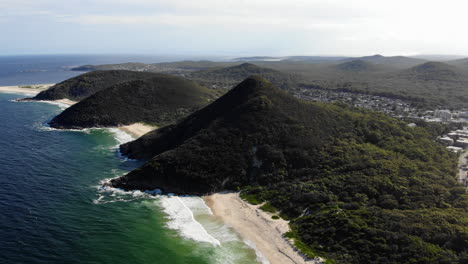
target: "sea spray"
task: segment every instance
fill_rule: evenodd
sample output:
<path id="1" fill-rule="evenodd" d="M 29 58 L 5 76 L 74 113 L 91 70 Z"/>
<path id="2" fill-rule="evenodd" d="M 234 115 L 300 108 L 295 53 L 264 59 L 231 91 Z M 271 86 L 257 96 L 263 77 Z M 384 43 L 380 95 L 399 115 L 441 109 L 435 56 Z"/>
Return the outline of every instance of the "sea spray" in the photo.
<path id="1" fill-rule="evenodd" d="M 211 210 L 206 204 L 203 199 L 197 196 L 179 196 L 153 195 L 139 191 L 128 191 L 103 185 L 111 179 L 105 179 L 96 187 L 98 190 L 98 198 L 92 201 L 96 204 L 102 204 L 120 202 L 152 201 L 156 208 L 161 209 L 166 215 L 166 226 L 171 229 L 175 230 L 183 237 L 213 247 L 212 253 L 209 257 L 211 263 L 235 264 L 240 263 L 254 263 L 251 260 L 255 259 L 260 263 L 269 263 L 265 259 L 252 243 L 245 243 L 239 235 L 232 228 L 225 225 L 224 222 L 212 214 Z M 246 258 L 251 261 L 246 262 Z"/>
<path id="2" fill-rule="evenodd" d="M 193 213 L 190 209 L 184 202 L 190 199 L 197 199 L 196 197 L 186 198 L 184 200 L 177 196 L 169 197 L 171 196 L 161 196 L 158 200 L 164 211 L 168 216 L 169 220 L 167 224 L 168 228 L 179 230 L 182 235 L 187 238 L 202 242 L 206 242 L 217 246 L 221 245 L 220 241 L 211 236 L 199 222 L 195 220 Z"/>
<path id="3" fill-rule="evenodd" d="M 70 107 L 71 105 L 57 101 L 42 100 L 38 100 L 33 102 L 39 102 L 51 104 L 58 106 L 62 111 Z"/>
<path id="4" fill-rule="evenodd" d="M 119 145 L 124 144 L 131 141 L 135 139 L 132 135 L 121 130 L 117 128 L 108 128 L 108 131 L 112 133 L 113 134 L 115 139 L 118 141 Z"/>
<path id="5" fill-rule="evenodd" d="M 155 196 L 138 190 L 128 191 L 104 185 L 111 179 L 106 179 L 102 181 L 100 186 L 96 186 L 98 189 L 98 198 L 93 200 L 93 203 L 97 204 L 101 204 L 117 202 L 128 202 L 143 199 L 151 199 L 167 214 L 168 218 L 167 226 L 172 229 L 178 230 L 182 236 L 196 241 L 209 243 L 218 246 L 220 245 L 220 241 L 211 236 L 199 222 L 195 220 L 193 212 L 185 203 L 186 201 L 193 206 L 194 203 L 189 200 L 193 200 L 204 208 L 199 201 L 204 202 L 198 197 L 184 197 L 160 195 Z"/>

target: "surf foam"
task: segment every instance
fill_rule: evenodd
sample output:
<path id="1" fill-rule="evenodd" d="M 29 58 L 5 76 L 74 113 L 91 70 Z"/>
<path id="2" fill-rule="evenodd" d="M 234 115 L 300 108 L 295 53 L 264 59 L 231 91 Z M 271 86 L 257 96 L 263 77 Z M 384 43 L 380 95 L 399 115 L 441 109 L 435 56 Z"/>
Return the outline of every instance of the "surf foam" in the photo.
<path id="1" fill-rule="evenodd" d="M 132 135 L 121 130 L 117 128 L 107 128 L 107 130 L 113 134 L 115 139 L 119 142 L 119 145 L 124 144 L 131 141 L 135 140 L 135 139 Z"/>
<path id="2" fill-rule="evenodd" d="M 184 237 L 197 241 L 210 243 L 216 246 L 220 246 L 221 245 L 220 241 L 215 238 L 208 233 L 205 229 L 199 222 L 195 220 L 192 210 L 186 205 L 184 201 L 190 201 L 190 199 L 198 199 L 195 197 L 186 197 L 182 198 L 177 196 L 161 196 L 158 200 L 164 211 L 168 215 L 169 219 L 167 226 L 172 229 L 179 230 Z"/>

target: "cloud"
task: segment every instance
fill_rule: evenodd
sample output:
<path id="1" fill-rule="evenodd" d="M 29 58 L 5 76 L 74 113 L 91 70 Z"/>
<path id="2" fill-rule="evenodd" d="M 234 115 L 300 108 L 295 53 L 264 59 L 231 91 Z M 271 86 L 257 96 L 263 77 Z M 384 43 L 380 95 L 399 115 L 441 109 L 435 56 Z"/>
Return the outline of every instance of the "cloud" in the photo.
<path id="1" fill-rule="evenodd" d="M 210 28 L 215 27 L 242 27 L 249 26 L 253 28 L 258 27 L 265 28 L 265 27 L 278 30 L 287 29 L 295 29 L 299 30 L 316 29 L 327 30 L 349 28 L 359 26 L 355 23 L 344 23 L 323 21 L 319 19 L 310 18 L 292 17 L 270 17 L 266 16 L 228 15 L 219 15 L 215 14 L 205 15 L 184 15 L 165 13 L 167 14 L 135 15 L 94 15 L 64 16 L 63 20 L 67 22 L 92 25 L 119 25 L 142 26 L 148 25 L 157 26 L 167 26 L 187 28 L 198 27 L 206 27 Z"/>
<path id="2" fill-rule="evenodd" d="M 209 51 L 216 49 L 230 49 L 247 50 L 251 47 L 275 51 L 282 49 L 290 53 L 364 54 L 374 52 L 398 52 L 420 50 L 424 52 L 436 52 L 442 50 L 449 52 L 468 53 L 468 37 L 464 35 L 465 13 L 468 8 L 468 2 L 460 0 L 446 0 L 442 3 L 435 0 L 395 0 L 391 1 L 379 0 L 202 0 L 195 1 L 185 0 L 69 0 L 65 2 L 56 0 L 0 0 L 0 30 L 14 29 L 16 35 L 30 35 L 33 27 L 53 31 L 57 37 L 72 31 L 77 39 L 93 40 L 103 36 L 115 43 L 122 43 L 129 38 L 147 38 L 133 45 L 149 45 L 159 44 L 162 39 L 185 43 L 196 41 L 198 47 Z"/>

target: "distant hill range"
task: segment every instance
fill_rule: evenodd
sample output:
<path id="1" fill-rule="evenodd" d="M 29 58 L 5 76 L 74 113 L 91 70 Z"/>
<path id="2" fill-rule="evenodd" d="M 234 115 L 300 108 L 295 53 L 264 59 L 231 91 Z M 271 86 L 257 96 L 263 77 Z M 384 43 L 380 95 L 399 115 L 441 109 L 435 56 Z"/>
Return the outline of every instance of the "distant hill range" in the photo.
<path id="1" fill-rule="evenodd" d="M 388 57 L 380 55 L 375 55 L 371 56 L 367 56 L 355 58 L 350 58 L 343 60 L 345 61 L 349 61 L 358 60 L 375 64 L 384 65 L 385 65 L 396 68 L 407 68 L 415 66 L 422 63 L 426 62 L 426 60 L 420 59 L 401 56 L 394 56 Z"/>
<path id="2" fill-rule="evenodd" d="M 234 86 L 246 78 L 252 75 L 258 75 L 270 81 L 279 87 L 286 90 L 291 89 L 296 86 L 300 82 L 301 78 L 298 74 L 289 74 L 272 69 L 258 66 L 250 63 L 244 63 L 236 66 L 221 68 L 222 67 L 211 68 L 191 73 L 188 77 L 193 80 L 213 86 L 224 86 L 226 89 Z"/>
<path id="3" fill-rule="evenodd" d="M 40 93 L 31 99 L 36 100 L 51 100 L 68 99 L 76 101 L 79 101 L 97 92 L 105 89 L 113 85 L 133 80 L 138 80 L 147 79 L 155 76 L 155 73 L 143 72 L 138 72 L 123 70 L 111 70 L 107 71 L 96 71 L 83 74 L 69 79 L 57 84 L 46 90 Z"/>
<path id="4" fill-rule="evenodd" d="M 110 127 L 114 126 L 127 125 L 138 122 L 142 122 L 160 126 L 166 125 L 179 119 L 207 104 L 212 100 L 218 97 L 216 91 L 208 89 L 192 81 L 179 77 L 153 73 L 151 78 L 129 81 L 116 84 L 97 92 L 65 110 L 50 122 L 51 126 L 57 128 L 76 128 L 99 127 Z"/>
<path id="5" fill-rule="evenodd" d="M 147 163 L 140 168 L 109 182 L 112 186 L 128 190 L 152 190 L 157 188 L 181 194 L 202 194 L 227 190 L 242 190 L 242 196 L 254 203 L 265 203 L 283 217 L 289 219 L 293 232 L 287 235 L 303 242 L 300 249 L 339 263 L 463 263 L 468 245 L 468 214 L 467 210 L 468 202 L 464 187 L 458 184 L 456 178 L 456 157 L 435 141 L 432 135 L 422 127 L 409 127 L 406 123 L 382 114 L 330 104 L 312 103 L 297 99 L 258 76 L 248 78 L 214 102 L 174 124 L 149 133 L 137 140 L 120 146 L 121 152 L 131 158 L 147 159 Z"/>
<path id="6" fill-rule="evenodd" d="M 333 62 L 342 60 L 347 58 L 348 57 L 330 56 L 291 56 L 279 57 L 259 56 L 255 56 L 253 57 L 244 57 L 234 58 L 233 61 L 254 62 L 263 62 L 286 61 L 305 62 L 314 63 Z"/>
<path id="7" fill-rule="evenodd" d="M 418 106 L 427 108 L 442 107 L 460 108 L 468 107 L 468 78 L 468 59 L 460 59 L 443 62 L 433 62 L 415 57 L 374 55 L 354 58 L 337 57 L 292 56 L 286 57 L 245 57 L 226 62 L 198 61 L 187 61 L 151 64 L 123 64 L 88 66 L 80 69 L 94 70 L 113 69 L 131 69 L 141 71 L 160 72 L 185 77 L 198 82 L 210 88 L 220 88 L 229 89 L 246 77 L 252 74 L 259 74 L 285 90 L 316 89 L 334 90 L 377 95 L 404 99 L 413 103 Z M 242 61 L 252 61 L 246 64 Z"/>
<path id="8" fill-rule="evenodd" d="M 454 66 L 441 62 L 427 62 L 403 71 L 400 73 L 403 77 L 411 79 L 416 79 L 426 81 L 445 81 L 449 82 L 453 81 L 457 81 L 462 78 L 466 77 L 466 73 Z"/>
<path id="9" fill-rule="evenodd" d="M 137 63 L 136 62 L 115 64 L 91 65 L 86 65 L 77 67 L 70 69 L 73 71 L 85 71 L 108 70 L 125 70 L 132 71 L 153 72 L 164 73 L 168 74 L 181 75 L 194 71 L 207 69 L 213 67 L 226 67 L 235 65 L 240 63 L 232 62 L 216 62 L 203 60 L 201 61 L 189 61 L 167 62 L 157 63 L 153 64 Z"/>
<path id="10" fill-rule="evenodd" d="M 365 61 L 357 59 L 358 60 L 353 60 L 341 63 L 337 65 L 334 65 L 335 69 L 339 70 L 339 71 L 355 73 L 364 72 L 369 73 L 367 72 L 372 72 L 377 70 L 382 67 L 379 67 L 378 65 Z"/>
<path id="11" fill-rule="evenodd" d="M 468 69 L 468 58 L 462 58 L 464 59 L 460 59 L 449 61 L 448 61 L 445 63 L 452 65 L 466 69 Z"/>

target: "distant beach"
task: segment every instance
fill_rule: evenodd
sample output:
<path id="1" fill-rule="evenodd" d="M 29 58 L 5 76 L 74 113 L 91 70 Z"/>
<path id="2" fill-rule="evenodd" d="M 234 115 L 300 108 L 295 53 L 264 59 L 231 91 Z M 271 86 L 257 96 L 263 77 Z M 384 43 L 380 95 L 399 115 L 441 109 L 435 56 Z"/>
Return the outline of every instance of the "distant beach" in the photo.
<path id="1" fill-rule="evenodd" d="M 35 85 L 28 85 L 8 86 L 0 86 L 0 92 L 9 93 L 18 93 L 27 95 L 32 96 L 36 95 L 40 92 L 49 88 L 55 84 L 37 84 Z"/>
<path id="2" fill-rule="evenodd" d="M 151 126 L 146 124 L 140 123 L 134 123 L 134 124 L 123 126 L 117 127 L 122 131 L 128 133 L 137 138 L 153 130 L 157 129 L 157 127 L 155 126 Z"/>

